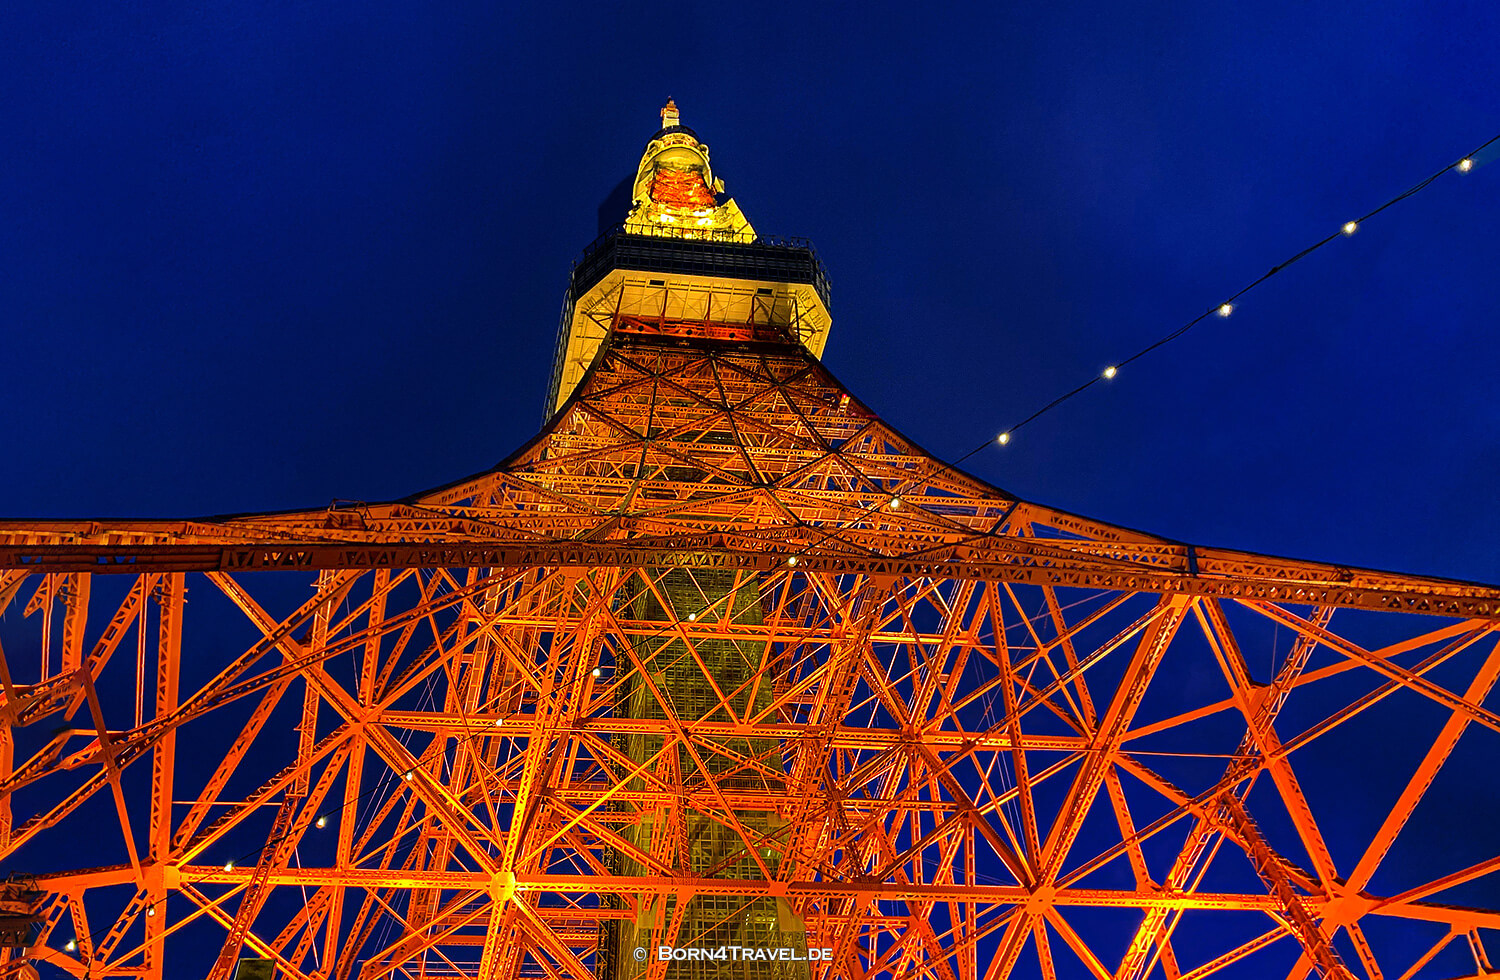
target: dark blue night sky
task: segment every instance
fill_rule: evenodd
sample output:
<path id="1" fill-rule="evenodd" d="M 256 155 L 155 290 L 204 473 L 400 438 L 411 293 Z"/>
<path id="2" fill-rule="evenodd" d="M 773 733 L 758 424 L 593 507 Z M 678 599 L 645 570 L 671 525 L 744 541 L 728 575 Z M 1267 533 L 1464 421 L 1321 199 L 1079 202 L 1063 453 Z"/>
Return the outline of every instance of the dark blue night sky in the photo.
<path id="1" fill-rule="evenodd" d="M 850 386 L 923 445 L 952 459 L 1500 130 L 1492 57 L 1500 16 L 1493 4 L 1202 5 L 1059 4 L 1019 11 L 906 4 L 729 9 L 668 3 L 608 11 L 500 5 L 32 5 L 0 15 L 5 149 L 0 175 L 0 259 L 10 420 L 0 512 L 7 516 L 193 516 L 396 497 L 490 465 L 535 431 L 568 264 L 596 232 L 596 205 L 635 164 L 667 94 L 675 97 L 758 230 L 812 237 L 833 275 L 835 326 L 826 362 Z M 1228 321 L 1213 320 L 969 463 L 973 472 L 1026 497 L 1183 540 L 1467 579 L 1500 581 L 1500 411 L 1495 400 L 1499 194 L 1484 158 L 1257 289 Z"/>
<path id="2" fill-rule="evenodd" d="M 7 438 L 0 456 L 0 517 L 199 516 L 397 498 L 491 466 L 537 431 L 569 264 L 597 232 L 596 206 L 634 168 L 670 94 L 758 231 L 812 238 L 832 277 L 834 324 L 825 363 L 874 409 L 936 455 L 954 459 L 1500 131 L 1499 4 L 1412 2 L 1286 4 L 1120 3 L 776 5 L 248 4 L 11 4 L 0 16 L 0 284 Z M 1184 541 L 1468 580 L 1500 582 L 1500 290 L 1500 143 L 1485 154 L 1253 291 L 1227 321 L 1214 318 L 964 465 L 1021 497 Z M 1496 805 L 1490 789 L 1446 788 L 1452 840 L 1494 841 L 1472 816 Z M 1324 775 L 1325 793 L 1354 792 L 1385 763 L 1379 751 Z"/>

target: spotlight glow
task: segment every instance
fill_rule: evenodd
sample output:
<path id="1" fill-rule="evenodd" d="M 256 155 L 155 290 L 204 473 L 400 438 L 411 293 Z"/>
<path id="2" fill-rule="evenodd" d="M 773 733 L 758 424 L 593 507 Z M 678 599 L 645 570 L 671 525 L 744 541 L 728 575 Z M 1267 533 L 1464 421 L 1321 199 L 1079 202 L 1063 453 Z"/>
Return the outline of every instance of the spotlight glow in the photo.
<path id="1" fill-rule="evenodd" d="M 1358 223 L 1352 220 L 1345 223 L 1342 227 L 1343 234 L 1347 235 L 1351 235 L 1358 229 Z"/>
<path id="2" fill-rule="evenodd" d="M 1011 440 L 1011 434 L 1008 432 L 1002 432 L 997 438 L 998 445 L 1007 445 Z"/>
<path id="3" fill-rule="evenodd" d="M 1457 169 L 1461 172 L 1467 173 L 1473 169 L 1473 159 L 1467 157 L 1458 162 Z"/>
<path id="4" fill-rule="evenodd" d="M 1102 377 L 1107 380 L 1115 377 L 1117 373 L 1117 367 L 1112 365 L 1107 367 L 1106 367 L 1102 373 Z"/>
<path id="5" fill-rule="evenodd" d="M 1223 303 L 1217 310 L 1218 315 L 1221 317 L 1228 317 L 1233 311 L 1233 305 L 1229 303 Z"/>

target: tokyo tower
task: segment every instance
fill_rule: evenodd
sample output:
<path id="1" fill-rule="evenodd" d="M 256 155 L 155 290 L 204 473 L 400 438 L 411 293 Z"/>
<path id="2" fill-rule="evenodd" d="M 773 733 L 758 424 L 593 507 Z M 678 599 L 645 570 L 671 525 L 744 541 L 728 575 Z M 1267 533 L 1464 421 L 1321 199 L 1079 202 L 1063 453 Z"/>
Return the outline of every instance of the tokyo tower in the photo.
<path id="1" fill-rule="evenodd" d="M 1433 814 L 1432 786 L 1497 784 L 1500 588 L 1187 545 L 1027 502 L 943 463 L 888 425 L 819 363 L 831 326 L 830 282 L 810 244 L 758 234 L 715 175 L 705 146 L 669 101 L 638 165 L 624 222 L 590 244 L 572 270 L 542 431 L 494 468 L 398 501 L 191 520 L 8 520 L 0 533 L 0 978 L 434 978 L 903 980 L 1487 977 L 1500 924 L 1500 830 L 1435 840 L 1432 828 L 1495 821 L 1494 814 Z M 1395 791 L 1328 792 L 1322 774 L 1377 766 L 1394 775 Z"/>

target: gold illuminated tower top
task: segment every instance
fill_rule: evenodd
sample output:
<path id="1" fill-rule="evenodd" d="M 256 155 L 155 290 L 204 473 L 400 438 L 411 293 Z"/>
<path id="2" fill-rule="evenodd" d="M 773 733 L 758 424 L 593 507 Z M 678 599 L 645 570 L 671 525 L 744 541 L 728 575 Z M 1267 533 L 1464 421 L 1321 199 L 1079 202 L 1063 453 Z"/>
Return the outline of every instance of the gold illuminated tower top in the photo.
<path id="1" fill-rule="evenodd" d="M 632 210 L 624 225 L 626 233 L 670 236 L 679 238 L 752 243 L 757 239 L 754 230 L 733 199 L 717 200 L 724 190 L 724 182 L 713 175 L 708 146 L 699 141 L 695 132 L 682 124 L 675 102 L 670 99 L 661 111 L 662 128 L 646 145 L 632 187 Z"/>
<path id="2" fill-rule="evenodd" d="M 676 105 L 670 99 L 661 111 L 662 127 L 648 140 L 632 183 L 632 204 L 622 223 L 592 242 L 574 267 L 562 314 L 553 371 L 545 408 L 549 417 L 566 403 L 612 337 L 626 334 L 662 336 L 700 343 L 761 343 L 801 345 L 817 358 L 822 354 L 831 322 L 829 283 L 821 263 L 807 241 L 759 235 L 733 199 L 721 198 L 725 183 L 713 173 L 708 147 L 682 121 Z"/>

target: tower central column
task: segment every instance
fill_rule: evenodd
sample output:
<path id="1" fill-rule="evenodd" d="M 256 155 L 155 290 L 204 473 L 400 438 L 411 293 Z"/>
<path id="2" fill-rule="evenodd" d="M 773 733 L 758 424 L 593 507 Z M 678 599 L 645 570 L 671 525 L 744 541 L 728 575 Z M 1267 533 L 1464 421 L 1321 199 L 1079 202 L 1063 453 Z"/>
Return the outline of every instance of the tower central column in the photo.
<path id="1" fill-rule="evenodd" d="M 643 572 L 640 592 L 627 604 L 630 619 L 663 624 L 660 633 L 633 641 L 634 670 L 619 689 L 615 714 L 633 719 L 676 720 L 688 740 L 651 735 L 629 735 L 622 746 L 631 759 L 648 768 L 626 790 L 644 792 L 652 781 L 681 788 L 673 806 L 637 813 L 619 828 L 622 838 L 684 879 L 775 880 L 781 871 L 789 828 L 776 809 L 785 792 L 780 742 L 771 738 L 702 738 L 691 735 L 695 722 L 741 724 L 770 708 L 773 697 L 773 646 L 761 640 L 728 639 L 716 634 L 764 624 L 760 575 L 750 572 L 674 569 L 659 575 Z M 645 975 L 653 963 L 674 956 L 664 976 L 675 978 L 733 977 L 737 980 L 797 980 L 808 976 L 806 930 L 785 899 L 698 891 L 687 897 L 667 896 L 657 905 L 643 905 L 635 919 L 619 921 L 613 937 L 607 937 L 609 967 L 601 976 L 623 980 Z M 616 853 L 617 874 L 649 877 L 663 872 L 632 855 Z"/>
<path id="2" fill-rule="evenodd" d="M 753 571 L 675 569 L 639 571 L 618 613 L 639 624 L 660 624 L 620 651 L 614 710 L 616 717 L 669 722 L 679 735 L 627 734 L 619 745 L 640 771 L 612 813 L 624 846 L 608 856 L 620 875 L 705 880 L 783 881 L 790 829 L 782 807 L 787 787 L 781 742 L 774 738 L 703 736 L 693 730 L 704 723 L 748 727 L 773 705 L 780 648 L 760 635 L 766 616 L 765 577 Z M 595 241 L 575 268 L 565 310 L 548 410 L 562 411 L 591 369 L 610 349 L 679 341 L 731 348 L 755 344 L 804 345 L 820 354 L 829 326 L 827 280 L 809 246 L 762 240 L 712 172 L 708 151 L 670 101 L 662 111 L 662 127 L 647 144 L 633 182 L 631 207 L 622 224 Z M 635 917 L 616 920 L 601 934 L 601 977 L 622 980 L 643 976 L 748 980 L 800 980 L 809 976 L 806 928 L 786 899 L 765 896 L 697 887 L 634 906 Z M 691 421 L 705 409 L 653 392 L 646 439 L 738 448 L 738 436 L 707 421 Z M 712 477 L 699 467 L 654 465 L 644 456 L 616 472 L 638 482 L 662 478 L 690 487 Z M 666 807 L 639 811 L 628 801 L 631 792 L 678 787 L 677 801 Z M 649 506 L 647 500 L 625 499 L 621 513 Z"/>

